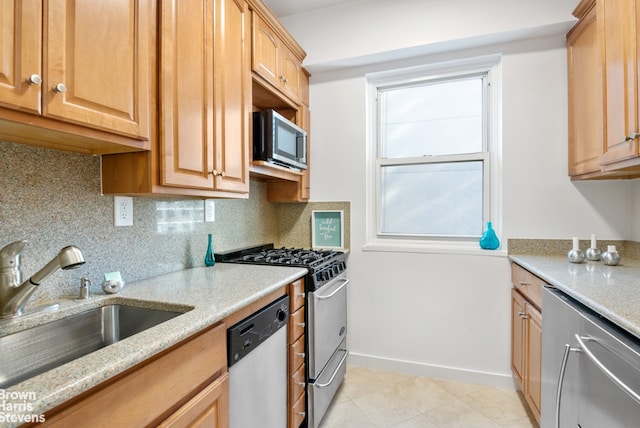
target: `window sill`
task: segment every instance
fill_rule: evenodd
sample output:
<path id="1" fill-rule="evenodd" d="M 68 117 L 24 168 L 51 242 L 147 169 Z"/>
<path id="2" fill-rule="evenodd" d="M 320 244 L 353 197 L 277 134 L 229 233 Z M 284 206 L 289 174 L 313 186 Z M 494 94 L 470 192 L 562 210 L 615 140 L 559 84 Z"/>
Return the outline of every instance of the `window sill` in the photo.
<path id="1" fill-rule="evenodd" d="M 437 241 L 425 242 L 386 240 L 385 241 L 377 240 L 368 243 L 364 245 L 362 250 L 366 252 L 387 252 L 410 253 L 445 254 L 497 257 L 508 258 L 508 252 L 506 248 L 501 247 L 496 250 L 486 250 L 479 247 L 477 242 L 459 242 Z"/>

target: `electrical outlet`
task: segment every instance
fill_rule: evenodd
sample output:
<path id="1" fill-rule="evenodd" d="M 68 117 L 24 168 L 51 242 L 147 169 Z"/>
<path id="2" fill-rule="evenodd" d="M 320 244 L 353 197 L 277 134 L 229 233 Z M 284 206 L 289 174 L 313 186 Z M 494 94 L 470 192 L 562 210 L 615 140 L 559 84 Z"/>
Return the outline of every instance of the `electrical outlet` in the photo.
<path id="1" fill-rule="evenodd" d="M 215 220 L 215 209 L 214 200 L 212 199 L 208 199 L 204 201 L 205 215 L 205 222 L 214 222 Z"/>
<path id="2" fill-rule="evenodd" d="M 133 197 L 118 196 L 114 196 L 114 222 L 115 226 L 133 226 Z"/>

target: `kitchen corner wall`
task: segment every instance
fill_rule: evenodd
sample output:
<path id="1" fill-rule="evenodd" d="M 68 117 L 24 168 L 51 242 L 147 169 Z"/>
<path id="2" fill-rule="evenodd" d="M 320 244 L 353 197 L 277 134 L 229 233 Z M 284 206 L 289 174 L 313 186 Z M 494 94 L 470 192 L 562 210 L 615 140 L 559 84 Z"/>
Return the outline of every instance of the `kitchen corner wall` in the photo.
<path id="1" fill-rule="evenodd" d="M 77 245 L 83 253 L 86 263 L 76 270 L 57 272 L 45 281 L 29 303 L 43 302 L 77 295 L 81 276 L 92 280 L 92 292 L 101 293 L 100 284 L 105 272 L 120 271 L 124 280 L 128 282 L 186 268 L 203 266 L 208 233 L 213 234 L 214 252 L 271 242 L 279 246 L 311 247 L 311 211 L 315 209 L 343 209 L 348 220 L 349 203 L 272 204 L 266 201 L 266 183 L 252 181 L 249 200 L 215 200 L 215 222 L 204 222 L 204 202 L 200 200 L 187 200 L 135 197 L 133 205 L 134 226 L 115 228 L 113 218 L 113 197 L 101 195 L 100 176 L 100 157 L 53 150 L 9 142 L 0 142 L 0 248 L 13 241 L 25 239 L 29 241 L 22 254 L 24 280 L 32 275 L 67 245 Z M 347 227 L 345 233 L 347 243 L 349 232 Z"/>

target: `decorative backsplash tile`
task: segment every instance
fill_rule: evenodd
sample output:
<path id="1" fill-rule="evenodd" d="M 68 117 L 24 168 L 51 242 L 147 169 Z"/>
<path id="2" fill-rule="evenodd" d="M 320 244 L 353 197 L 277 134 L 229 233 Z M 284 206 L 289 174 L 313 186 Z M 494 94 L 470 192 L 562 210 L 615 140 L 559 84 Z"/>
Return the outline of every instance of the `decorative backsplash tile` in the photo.
<path id="1" fill-rule="evenodd" d="M 81 276 L 89 278 L 93 283 L 92 292 L 101 292 L 100 285 L 105 272 L 120 271 L 126 282 L 187 268 L 204 265 L 208 233 L 213 234 L 214 252 L 270 242 L 280 246 L 309 247 L 311 242 L 311 209 L 345 209 L 345 239 L 348 247 L 348 203 L 271 204 L 266 199 L 266 184 L 252 180 L 249 199 L 233 200 L 215 200 L 215 222 L 204 222 L 204 201 L 137 197 L 133 199 L 133 227 L 115 227 L 113 217 L 113 197 L 101 195 L 100 178 L 100 157 L 53 150 L 8 142 L 0 142 L 0 247 L 17 240 L 25 239 L 29 241 L 23 252 L 22 261 L 24 279 L 32 275 L 67 245 L 77 245 L 83 253 L 86 263 L 76 270 L 57 272 L 45 281 L 32 298 L 32 303 L 78 295 Z"/>

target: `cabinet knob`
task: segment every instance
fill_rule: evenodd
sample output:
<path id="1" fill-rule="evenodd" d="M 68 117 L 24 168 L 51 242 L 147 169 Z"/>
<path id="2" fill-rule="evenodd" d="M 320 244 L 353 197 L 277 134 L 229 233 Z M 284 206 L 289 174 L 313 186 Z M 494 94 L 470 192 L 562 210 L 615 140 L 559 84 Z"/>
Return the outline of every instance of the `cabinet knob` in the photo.
<path id="1" fill-rule="evenodd" d="M 209 175 L 213 175 L 215 178 L 216 176 L 225 177 L 226 175 L 226 173 L 224 171 L 220 172 L 216 170 L 211 170 L 213 171 L 209 171 Z"/>
<path id="2" fill-rule="evenodd" d="M 42 78 L 37 74 L 31 74 L 26 80 L 27 83 L 31 85 L 41 85 L 42 83 Z"/>
<path id="3" fill-rule="evenodd" d="M 636 139 L 639 137 L 640 137 L 640 133 L 635 132 L 633 133 L 629 136 L 630 141 L 631 140 Z"/>
<path id="4" fill-rule="evenodd" d="M 59 83 L 52 88 L 53 92 L 58 93 L 65 93 L 67 90 L 66 86 L 64 84 L 60 83 Z"/>
<path id="5" fill-rule="evenodd" d="M 284 84 L 288 83 L 288 79 L 283 75 L 282 76 L 281 74 L 280 79 Z"/>

